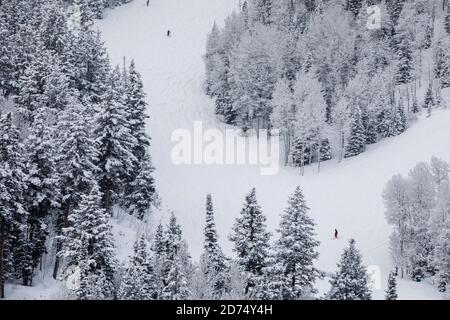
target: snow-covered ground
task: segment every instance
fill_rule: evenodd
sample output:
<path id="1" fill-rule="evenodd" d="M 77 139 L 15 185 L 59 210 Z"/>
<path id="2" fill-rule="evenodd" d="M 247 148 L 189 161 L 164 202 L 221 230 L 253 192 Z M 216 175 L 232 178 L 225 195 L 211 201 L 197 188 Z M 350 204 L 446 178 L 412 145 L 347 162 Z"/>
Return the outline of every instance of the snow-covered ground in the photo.
<path id="1" fill-rule="evenodd" d="M 213 103 L 203 92 L 204 67 L 202 57 L 205 48 L 206 36 L 215 21 L 221 24 L 227 15 L 237 8 L 239 0 L 152 0 L 147 8 L 144 0 L 135 0 L 131 3 L 107 12 L 105 19 L 97 22 L 113 63 L 122 64 L 124 55 L 128 59 L 133 58 L 143 76 L 145 88 L 148 95 L 150 121 L 148 126 L 153 140 L 152 152 L 158 189 L 163 202 L 163 212 L 174 210 L 180 222 L 194 258 L 198 257 L 202 248 L 202 233 L 206 193 L 212 193 L 221 242 L 226 252 L 231 254 L 231 244 L 227 239 L 234 221 L 239 214 L 245 195 L 252 187 L 256 187 L 259 202 L 268 218 L 268 224 L 271 231 L 276 230 L 279 215 L 285 207 L 287 199 L 298 184 L 302 187 L 312 215 L 316 221 L 318 238 L 321 243 L 318 267 L 332 273 L 348 238 L 355 238 L 367 264 L 380 267 L 382 277 L 381 284 L 384 289 L 388 272 L 393 268 L 389 255 L 389 235 L 391 231 L 384 218 L 384 210 L 381 194 L 384 186 L 394 173 L 405 173 L 419 161 L 428 161 L 432 155 L 450 161 L 450 110 L 436 111 L 431 118 L 423 118 L 405 133 L 372 146 L 363 155 L 338 163 L 334 160 L 323 163 L 319 175 L 315 166 L 307 169 L 305 175 L 301 177 L 295 168 L 281 168 L 278 174 L 273 176 L 261 176 L 258 167 L 247 165 L 234 166 L 218 165 L 174 165 L 171 160 L 171 150 L 174 144 L 171 140 L 172 131 L 179 128 L 192 130 L 194 121 L 201 120 L 206 128 L 227 128 L 214 117 Z M 427 284 L 401 280 L 399 284 L 399 297 L 405 299 L 437 299 L 442 298 L 434 288 Z M 335 227 L 341 235 L 339 241 L 332 238 Z M 375 290 L 374 298 L 383 298 L 383 290 Z M 319 285 L 322 292 L 328 288 L 325 281 Z M 170 38 L 165 35 L 168 29 L 173 33 Z"/>

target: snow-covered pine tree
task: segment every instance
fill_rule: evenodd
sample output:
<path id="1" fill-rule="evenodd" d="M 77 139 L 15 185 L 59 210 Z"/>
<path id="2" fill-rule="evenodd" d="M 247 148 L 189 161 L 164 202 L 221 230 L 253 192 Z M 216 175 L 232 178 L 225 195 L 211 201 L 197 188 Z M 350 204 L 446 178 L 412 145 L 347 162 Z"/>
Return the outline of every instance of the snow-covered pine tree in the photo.
<path id="1" fill-rule="evenodd" d="M 82 196 L 89 192 L 93 186 L 97 184 L 97 175 L 99 170 L 96 164 L 98 157 L 97 145 L 91 133 L 92 129 L 92 121 L 86 109 L 75 97 L 70 97 L 70 102 L 66 109 L 59 113 L 57 130 L 58 136 L 58 144 L 56 160 L 62 200 L 60 205 L 60 209 L 57 214 L 55 220 L 55 231 L 56 235 L 60 235 L 62 228 L 67 227 L 68 216 L 80 201 Z M 53 277 L 56 279 L 59 267 L 59 258 L 56 256 Z M 60 251 L 60 243 L 57 239 L 56 251 Z"/>
<path id="2" fill-rule="evenodd" d="M 80 25 L 72 25 L 77 28 L 79 27 L 82 30 L 88 30 L 93 24 L 95 17 L 96 19 L 96 14 L 93 9 L 90 5 L 89 0 L 72 0 L 72 14 L 76 15 L 71 17 L 75 22 Z M 96 1 L 98 0 L 93 0 Z"/>
<path id="3" fill-rule="evenodd" d="M 152 262 L 144 235 L 140 235 L 136 240 L 134 247 L 134 251 L 124 275 L 121 280 L 118 295 L 118 299 L 125 300 L 150 300 L 154 298 L 155 288 L 155 277 Z"/>
<path id="4" fill-rule="evenodd" d="M 124 196 L 124 205 L 127 209 L 129 214 L 135 215 L 138 219 L 143 219 L 148 212 L 152 204 L 157 205 L 157 198 L 154 180 L 152 176 L 153 170 L 150 153 L 148 149 L 150 145 L 150 139 L 146 132 L 145 120 L 148 118 L 146 111 L 147 104 L 145 100 L 145 94 L 141 77 L 137 71 L 133 59 L 126 75 L 125 88 L 125 106 L 127 122 L 129 123 L 130 133 L 136 143 L 132 149 L 135 160 L 133 164 L 133 168 L 130 172 L 125 181 Z"/>
<path id="5" fill-rule="evenodd" d="M 94 132 L 98 146 L 99 154 L 97 165 L 100 169 L 99 180 L 99 184 L 103 197 L 103 206 L 108 213 L 112 214 L 112 209 L 119 201 L 124 192 L 124 183 L 131 175 L 133 171 L 133 166 L 137 160 L 133 153 L 133 149 L 137 144 L 136 138 L 132 136 L 126 110 L 124 103 L 124 88 L 120 72 L 117 67 L 111 74 L 108 88 L 103 101 L 100 105 L 101 109 L 96 120 Z"/>
<path id="6" fill-rule="evenodd" d="M 436 43 L 434 50 L 434 54 L 433 58 L 434 62 L 434 78 L 438 79 L 440 88 L 446 88 L 450 86 L 450 38 L 447 34 L 447 36 L 440 37 Z"/>
<path id="7" fill-rule="evenodd" d="M 155 286 L 154 299 L 162 299 L 162 292 L 164 288 L 164 283 L 168 270 L 166 270 L 167 264 L 166 265 L 167 251 L 167 246 L 165 236 L 165 231 L 163 226 L 161 223 L 157 226 L 156 230 L 151 248 L 153 257 L 153 265 L 155 276 Z"/>
<path id="8" fill-rule="evenodd" d="M 206 48 L 206 52 L 204 56 L 205 66 L 205 79 L 205 91 L 207 95 L 214 96 L 214 91 L 212 88 L 216 85 L 215 81 L 218 79 L 214 79 L 213 75 L 218 67 L 218 63 L 221 62 L 220 51 L 220 31 L 215 21 L 213 27 L 207 38 Z"/>
<path id="9" fill-rule="evenodd" d="M 105 100 L 105 96 L 107 89 L 111 85 L 110 64 L 104 43 L 102 42 L 100 33 L 90 29 L 80 31 L 78 35 L 74 40 L 71 52 L 67 53 L 71 79 L 74 87 L 80 92 L 80 99 L 84 104 L 89 105 L 93 114 L 95 110 L 92 107 L 97 106 Z"/>
<path id="10" fill-rule="evenodd" d="M 126 196 L 125 203 L 129 214 L 130 214 L 141 220 L 145 218 L 146 214 L 148 214 L 151 207 L 159 205 L 159 199 L 157 193 L 153 176 L 152 176 L 154 169 L 151 164 L 151 160 L 149 151 L 145 151 L 147 152 L 141 160 L 142 161 L 137 168 L 138 175 L 129 183 Z"/>
<path id="11" fill-rule="evenodd" d="M 188 261 L 187 250 L 184 243 L 183 244 L 181 226 L 178 224 L 174 213 L 172 212 L 164 237 L 165 251 L 163 259 L 162 272 L 162 278 L 163 286 L 160 299 L 173 300 L 180 300 L 187 299 L 190 293 L 188 283 Z"/>
<path id="12" fill-rule="evenodd" d="M 430 86 L 427 90 L 424 101 L 423 108 L 427 109 L 428 110 L 432 109 L 434 105 L 434 99 L 432 89 Z"/>
<path id="13" fill-rule="evenodd" d="M 320 161 L 326 161 L 332 159 L 332 149 L 328 138 L 326 138 L 322 140 L 320 147 Z"/>
<path id="14" fill-rule="evenodd" d="M 413 54 L 410 41 L 407 35 L 399 32 L 395 35 L 396 47 L 397 62 L 396 79 L 397 84 L 406 84 L 411 82 L 413 77 L 413 72 L 414 68 L 413 63 Z"/>
<path id="15" fill-rule="evenodd" d="M 19 78 L 17 86 L 18 86 L 19 90 L 18 94 L 14 96 L 14 101 L 19 109 L 21 116 L 30 123 L 33 121 L 33 114 L 40 106 L 44 104 L 44 100 L 43 96 L 45 80 L 49 73 L 50 66 L 55 64 L 56 62 L 55 56 L 50 51 L 43 49 L 43 44 L 39 41 L 37 47 L 42 51 L 34 54 L 29 65 L 24 71 L 23 75 Z"/>
<path id="16" fill-rule="evenodd" d="M 206 200 L 206 221 L 204 229 L 204 250 L 201 259 L 204 265 L 204 274 L 205 278 L 214 279 L 214 283 L 211 284 L 214 296 L 219 297 L 224 293 L 225 285 L 226 259 L 218 242 L 218 237 L 214 217 L 214 213 L 211 194 L 208 194 Z"/>
<path id="17" fill-rule="evenodd" d="M 165 300 L 187 300 L 190 294 L 187 278 L 184 270 L 182 260 L 179 254 L 176 254 L 172 260 L 167 276 L 165 280 L 166 284 L 162 292 L 161 298 Z"/>
<path id="18" fill-rule="evenodd" d="M 51 115 L 47 108 L 42 106 L 35 111 L 34 120 L 30 132 L 25 142 L 26 150 L 26 173 L 25 182 L 27 187 L 25 194 L 25 205 L 28 213 L 27 220 L 27 251 L 31 258 L 26 268 L 23 272 L 23 285 L 31 285 L 33 278 L 33 271 L 39 264 L 42 254 L 46 252 L 46 240 L 51 219 L 51 210 L 57 208 L 60 202 L 59 182 L 57 172 L 55 153 L 57 148 L 56 143 L 56 135 L 54 131 L 55 127 L 50 123 Z"/>
<path id="19" fill-rule="evenodd" d="M 41 19 L 39 27 L 39 32 L 42 38 L 45 49 L 56 52 L 60 56 L 67 50 L 66 46 L 69 46 L 69 39 L 72 35 L 69 33 L 66 14 L 62 8 L 60 0 L 52 0 L 50 1 L 43 1 L 39 9 L 40 11 Z"/>
<path id="20" fill-rule="evenodd" d="M 317 291 L 314 287 L 314 283 L 322 274 L 314 267 L 313 263 L 318 257 L 317 249 L 319 242 L 314 239 L 314 222 L 308 215 L 309 209 L 306 204 L 301 188 L 297 187 L 294 193 L 290 196 L 287 209 L 281 216 L 280 226 L 278 230 L 280 236 L 274 245 L 276 270 L 279 270 L 278 279 L 280 283 L 280 291 L 279 295 L 284 300 L 295 300 L 312 298 Z"/>
<path id="21" fill-rule="evenodd" d="M 365 151 L 366 143 L 365 131 L 364 128 L 361 117 L 361 112 L 357 106 L 351 113 L 350 118 L 350 130 L 349 135 L 347 139 L 347 144 L 345 148 L 345 152 L 344 156 L 345 158 L 355 156 Z"/>
<path id="22" fill-rule="evenodd" d="M 362 264 L 362 257 L 360 253 L 356 248 L 354 239 L 350 239 L 348 248 L 345 248 L 338 265 L 338 270 L 332 277 L 330 281 L 331 285 L 330 291 L 328 294 L 328 298 L 332 300 L 371 300 L 371 292 L 369 288 L 369 278 L 367 274 L 366 269 Z"/>
<path id="23" fill-rule="evenodd" d="M 246 196 L 244 205 L 239 218 L 237 218 L 233 227 L 233 231 L 229 238 L 233 242 L 234 246 L 233 250 L 237 255 L 237 261 L 247 275 L 247 282 L 245 294 L 249 293 L 253 287 L 257 286 L 262 274 L 262 269 L 266 266 L 269 253 L 269 243 L 270 233 L 266 231 L 266 218 L 263 214 L 260 207 L 257 202 L 255 188 L 253 188 L 250 193 Z"/>
<path id="24" fill-rule="evenodd" d="M 407 119 L 404 108 L 403 107 L 401 104 L 399 104 L 395 111 L 395 119 L 394 123 L 395 129 L 397 135 L 402 133 L 406 130 L 407 126 Z"/>
<path id="25" fill-rule="evenodd" d="M 393 272 L 390 272 L 388 278 L 388 287 L 385 293 L 385 300 L 397 300 L 398 297 L 397 292 L 397 286 L 395 276 Z"/>
<path id="26" fill-rule="evenodd" d="M 403 108 L 400 103 L 396 109 L 394 106 L 388 107 L 381 112 L 379 118 L 378 131 L 382 137 L 390 137 L 398 135 L 402 133 L 406 130 L 407 124 L 407 119 Z"/>
<path id="27" fill-rule="evenodd" d="M 136 158 L 140 162 L 145 155 L 147 149 L 150 145 L 150 138 L 146 132 L 146 119 L 149 118 L 146 112 L 146 109 L 148 105 L 145 99 L 146 97 L 142 80 L 140 73 L 136 69 L 134 60 L 132 60 L 126 73 L 125 90 L 125 101 L 124 101 L 127 119 L 129 122 L 131 134 L 137 141 L 137 143 L 133 150 Z"/>
<path id="28" fill-rule="evenodd" d="M 14 126 L 11 113 L 4 115 L 0 115 L 0 299 L 5 297 L 4 283 L 8 279 L 12 279 L 14 268 L 27 263 L 27 261 L 19 261 L 15 260 L 15 251 L 22 249 L 17 247 L 20 240 L 23 247 L 23 235 L 19 240 L 12 234 L 24 230 L 24 225 L 27 213 L 23 207 L 23 191 L 25 190 L 24 179 L 24 174 L 20 164 L 24 163 L 22 146 L 19 139 L 19 130 Z"/>
<path id="29" fill-rule="evenodd" d="M 415 101 L 414 99 L 413 103 L 412 108 L 411 110 L 413 114 L 414 112 L 414 114 L 419 112 L 420 110 L 419 105 L 416 99 Z"/>
<path id="30" fill-rule="evenodd" d="M 12 60 L 13 50 L 13 38 L 14 36 L 11 30 L 8 26 L 6 18 L 5 7 L 7 7 L 7 3 L 3 6 L 0 6 L 0 14 L 5 18 L 0 20 L 0 88 L 5 96 L 8 97 L 12 93 L 13 89 L 13 73 L 14 65 Z"/>
<path id="31" fill-rule="evenodd" d="M 80 287 L 74 290 L 75 298 L 82 300 L 95 298 L 108 299 L 115 297 L 114 276 L 117 265 L 114 248 L 114 242 L 109 221 L 109 216 L 105 209 L 102 208 L 101 201 L 101 194 L 97 185 L 93 185 L 90 191 L 86 194 L 81 195 L 81 200 L 76 208 L 68 215 L 68 225 L 62 229 L 62 234 L 60 238 L 62 242 L 62 249 L 58 254 L 66 262 L 66 267 L 75 266 L 80 269 Z M 98 282 L 93 281 L 94 278 Z"/>

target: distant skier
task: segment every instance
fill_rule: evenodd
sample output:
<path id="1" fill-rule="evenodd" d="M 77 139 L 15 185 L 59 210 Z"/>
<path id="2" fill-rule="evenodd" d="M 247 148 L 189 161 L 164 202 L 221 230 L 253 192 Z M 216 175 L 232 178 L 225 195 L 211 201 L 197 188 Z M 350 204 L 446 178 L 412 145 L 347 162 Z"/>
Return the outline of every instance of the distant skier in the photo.
<path id="1" fill-rule="evenodd" d="M 338 239 L 338 232 L 336 228 L 334 234 L 334 239 Z"/>
<path id="2" fill-rule="evenodd" d="M 149 4 L 150 0 L 147 0 L 147 1 L 146 5 L 149 6 Z"/>
<path id="3" fill-rule="evenodd" d="M 171 35 L 171 31 L 169 30 L 167 30 L 167 37 L 170 37 Z"/>

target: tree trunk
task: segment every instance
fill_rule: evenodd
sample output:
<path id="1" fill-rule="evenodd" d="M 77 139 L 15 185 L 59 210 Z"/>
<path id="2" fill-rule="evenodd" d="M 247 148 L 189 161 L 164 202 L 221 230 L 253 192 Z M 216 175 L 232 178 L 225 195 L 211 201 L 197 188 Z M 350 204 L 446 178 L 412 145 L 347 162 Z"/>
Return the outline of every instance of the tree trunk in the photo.
<path id="1" fill-rule="evenodd" d="M 56 253 L 54 266 L 53 271 L 53 277 L 56 281 L 60 263 L 60 259 L 58 255 L 62 248 L 62 244 L 60 239 L 56 239 Z M 70 213 L 70 205 L 67 205 L 67 207 L 64 211 L 64 215 L 56 233 L 57 236 L 62 234 L 62 229 L 67 226 L 69 213 Z"/>

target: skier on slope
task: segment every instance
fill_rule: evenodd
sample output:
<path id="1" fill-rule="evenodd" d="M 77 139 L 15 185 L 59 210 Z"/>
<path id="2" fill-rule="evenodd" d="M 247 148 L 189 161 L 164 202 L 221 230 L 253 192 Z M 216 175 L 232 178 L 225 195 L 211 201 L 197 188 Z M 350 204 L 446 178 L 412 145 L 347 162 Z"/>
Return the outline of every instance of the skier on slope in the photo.
<path id="1" fill-rule="evenodd" d="M 150 0 L 147 0 L 147 1 L 146 5 L 149 6 L 149 4 Z"/>
<path id="2" fill-rule="evenodd" d="M 167 37 L 170 37 L 171 33 L 171 31 L 169 30 L 167 30 Z"/>
<path id="3" fill-rule="evenodd" d="M 338 239 L 338 232 L 336 228 L 334 234 L 334 239 Z"/>

